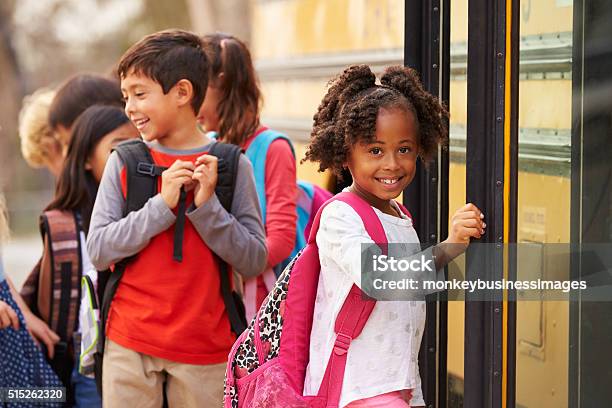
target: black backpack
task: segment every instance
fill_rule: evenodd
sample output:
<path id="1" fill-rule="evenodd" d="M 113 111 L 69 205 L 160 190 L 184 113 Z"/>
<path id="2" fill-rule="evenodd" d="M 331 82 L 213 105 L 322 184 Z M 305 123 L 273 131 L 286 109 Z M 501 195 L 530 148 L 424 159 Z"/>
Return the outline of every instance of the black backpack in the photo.
<path id="1" fill-rule="evenodd" d="M 114 148 L 127 170 L 127 181 L 126 208 L 124 216 L 143 207 L 150 198 L 157 194 L 158 178 L 166 168 L 155 164 L 148 147 L 141 139 L 125 141 Z M 238 146 L 217 142 L 212 144 L 208 153 L 218 158 L 218 176 L 215 194 L 226 211 L 230 212 L 234 193 L 239 160 L 242 152 Z M 135 256 L 118 261 L 113 272 L 105 271 L 99 273 L 99 288 L 98 293 L 103 293 L 100 311 L 100 325 L 99 336 L 95 358 L 95 375 L 99 390 L 101 391 L 102 375 L 102 363 L 105 341 L 105 329 L 110 306 L 118 287 L 126 266 Z M 215 255 L 217 261 L 221 285 L 221 292 L 233 332 L 238 336 L 245 330 L 247 325 L 244 306 L 240 295 L 231 288 L 228 265 L 221 258 Z M 175 227 L 174 246 L 174 259 L 180 262 L 182 258 L 182 247 L 185 218 L 185 205 L 186 191 L 181 190 Z"/>

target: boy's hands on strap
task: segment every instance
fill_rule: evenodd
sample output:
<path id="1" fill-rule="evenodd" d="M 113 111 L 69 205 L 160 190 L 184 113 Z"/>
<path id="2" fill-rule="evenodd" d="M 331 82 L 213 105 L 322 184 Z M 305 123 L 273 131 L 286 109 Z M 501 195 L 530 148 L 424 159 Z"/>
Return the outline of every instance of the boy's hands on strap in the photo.
<path id="1" fill-rule="evenodd" d="M 206 154 L 199 157 L 196 161 L 196 166 L 192 178 L 196 182 L 194 196 L 194 206 L 199 207 L 204 203 L 213 195 L 217 182 L 218 175 L 217 171 L 218 167 L 218 161 L 217 157 Z"/>
<path id="2" fill-rule="evenodd" d="M 179 200 L 181 187 L 185 186 L 186 191 L 192 188 L 194 183 L 192 178 L 194 173 L 195 167 L 194 163 L 188 161 L 176 160 L 169 168 L 162 173 L 162 179 L 161 196 L 170 209 L 174 209 L 177 205 Z"/>

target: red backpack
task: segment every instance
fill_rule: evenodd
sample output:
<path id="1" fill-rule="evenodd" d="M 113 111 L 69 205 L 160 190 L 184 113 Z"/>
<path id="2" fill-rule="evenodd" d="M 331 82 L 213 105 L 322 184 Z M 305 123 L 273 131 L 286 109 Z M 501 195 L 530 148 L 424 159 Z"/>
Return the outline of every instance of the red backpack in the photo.
<path id="1" fill-rule="evenodd" d="M 306 247 L 295 257 L 279 277 L 275 286 L 266 299 L 248 328 L 236 341 L 230 353 L 226 373 L 224 396 L 224 408 L 258 407 L 307 407 L 311 408 L 338 407 L 341 393 L 348 350 L 353 339 L 359 336 L 375 305 L 375 300 L 368 300 L 357 285 L 353 285 L 337 317 L 335 324 L 336 340 L 317 396 L 303 396 L 303 388 L 306 370 L 309 360 L 309 348 L 314 308 L 320 272 L 319 252 L 316 242 L 316 235 L 319 228 L 321 214 L 326 205 L 335 200 L 346 202 L 359 214 L 370 237 L 381 246 L 383 253 L 387 253 L 387 239 L 382 225 L 377 215 L 369 204 L 353 193 L 343 192 L 330 199 L 319 209 L 313 222 Z M 403 212 L 410 216 L 407 210 L 400 205 Z"/>

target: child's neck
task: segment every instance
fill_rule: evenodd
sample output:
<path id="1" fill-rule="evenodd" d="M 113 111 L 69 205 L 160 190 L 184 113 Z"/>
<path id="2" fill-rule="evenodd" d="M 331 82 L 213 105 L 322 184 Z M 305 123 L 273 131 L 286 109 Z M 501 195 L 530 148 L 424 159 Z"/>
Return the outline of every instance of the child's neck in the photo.
<path id="1" fill-rule="evenodd" d="M 349 191 L 350 191 L 359 196 L 363 199 L 369 204 L 373 207 L 378 209 L 382 212 L 386 214 L 401 218 L 401 216 L 392 204 L 390 200 L 381 199 L 367 191 L 358 186 L 358 185 L 354 183 L 349 187 Z"/>
<path id="2" fill-rule="evenodd" d="M 177 150 L 186 150 L 198 148 L 211 142 L 210 138 L 200 131 L 197 126 L 197 122 L 194 120 L 185 122 L 189 124 L 176 129 L 156 141 L 161 145 L 166 148 Z"/>

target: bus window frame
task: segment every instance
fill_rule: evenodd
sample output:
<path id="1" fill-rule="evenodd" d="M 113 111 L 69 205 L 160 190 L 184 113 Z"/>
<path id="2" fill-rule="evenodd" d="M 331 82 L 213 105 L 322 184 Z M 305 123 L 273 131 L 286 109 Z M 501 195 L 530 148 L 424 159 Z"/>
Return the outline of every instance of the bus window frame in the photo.
<path id="1" fill-rule="evenodd" d="M 413 68 L 419 72 L 423 85 L 428 92 L 438 96 L 447 107 L 449 103 L 450 75 L 450 0 L 405 0 L 404 65 Z M 415 178 L 403 195 L 404 204 L 409 208 L 415 221 L 415 228 L 422 241 L 428 245 L 435 244 L 448 234 L 448 196 L 449 154 L 447 149 L 440 149 L 437 158 L 426 167 L 419 160 Z M 447 304 L 435 298 L 428 300 L 426 306 L 427 318 L 419 355 L 419 362 L 423 395 L 429 406 L 446 408 L 447 378 Z"/>
<path id="2" fill-rule="evenodd" d="M 509 256 L 506 265 L 503 254 L 503 243 L 516 242 L 516 231 L 518 164 L 518 87 L 519 1 L 492 2 L 487 0 L 469 0 L 468 5 L 468 25 L 466 183 L 467 201 L 475 204 L 484 212 L 488 227 L 484 236 L 475 242 L 496 243 L 500 250 L 493 254 L 468 252 L 466 259 L 466 275 L 468 279 L 487 278 L 491 279 L 511 278 L 515 273 L 516 258 Z M 464 406 L 480 408 L 514 406 L 515 384 L 515 363 L 516 305 L 508 302 L 465 302 L 465 349 L 464 361 L 470 361 L 470 370 L 464 371 Z M 482 271 L 488 271 L 485 277 Z"/>

